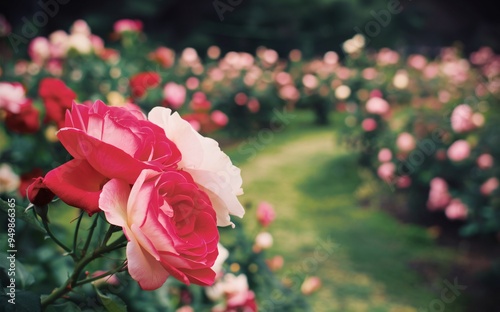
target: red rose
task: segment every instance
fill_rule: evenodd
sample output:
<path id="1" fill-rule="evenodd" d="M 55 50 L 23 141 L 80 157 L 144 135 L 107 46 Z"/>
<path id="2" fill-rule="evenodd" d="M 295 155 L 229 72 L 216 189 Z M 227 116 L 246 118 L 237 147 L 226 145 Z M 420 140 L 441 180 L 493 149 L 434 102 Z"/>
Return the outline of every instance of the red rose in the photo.
<path id="1" fill-rule="evenodd" d="M 159 75 L 155 72 L 145 72 L 135 75 L 130 78 L 130 85 L 132 93 L 132 96 L 136 98 L 141 97 L 146 94 L 147 89 L 154 88 L 159 86 L 161 79 Z"/>
<path id="2" fill-rule="evenodd" d="M 71 89 L 67 87 L 63 81 L 55 78 L 44 78 L 41 82 L 39 88 L 39 95 L 43 100 L 46 110 L 45 121 L 53 121 L 57 123 L 60 129 L 63 125 L 66 110 L 71 108 L 72 103 L 76 98 L 76 94 Z"/>
<path id="3" fill-rule="evenodd" d="M 49 204 L 55 196 L 46 186 L 42 177 L 37 177 L 32 183 L 26 190 L 28 197 L 29 201 L 36 206 L 43 206 Z"/>
<path id="4" fill-rule="evenodd" d="M 44 173 L 40 168 L 36 168 L 31 171 L 23 174 L 20 176 L 21 182 L 19 188 L 19 192 L 21 196 L 21 197 L 25 197 L 27 189 L 33 181 L 36 178 L 40 177 L 44 175 Z"/>
<path id="5" fill-rule="evenodd" d="M 25 134 L 30 134 L 34 133 L 38 131 L 40 127 L 39 115 L 39 111 L 33 106 L 31 100 L 27 100 L 25 103 L 20 106 L 20 111 L 17 113 L 7 112 L 5 120 L 5 123 L 8 129 L 14 132 Z"/>

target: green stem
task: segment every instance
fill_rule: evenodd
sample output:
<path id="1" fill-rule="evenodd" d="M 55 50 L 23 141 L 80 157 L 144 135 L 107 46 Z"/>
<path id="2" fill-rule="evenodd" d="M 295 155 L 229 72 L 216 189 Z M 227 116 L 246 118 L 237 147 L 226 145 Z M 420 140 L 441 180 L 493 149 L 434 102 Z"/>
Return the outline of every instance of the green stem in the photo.
<path id="1" fill-rule="evenodd" d="M 90 278 L 85 279 L 78 282 L 74 284 L 75 286 L 73 287 L 77 287 L 85 284 L 90 283 L 103 278 L 114 274 L 122 271 L 126 268 L 126 264 L 125 263 L 120 266 L 107 272 L 97 276 Z"/>
<path id="2" fill-rule="evenodd" d="M 46 221 L 42 219 L 42 224 L 46 231 L 49 237 L 58 245 L 67 252 L 70 253 L 71 253 L 72 250 L 63 243 L 58 239 L 55 236 L 51 231 Z"/>
<path id="3" fill-rule="evenodd" d="M 98 219 L 98 215 L 93 221 L 93 222 L 89 231 L 89 233 L 86 241 L 81 253 L 82 257 L 85 256 L 85 255 L 92 240 L 93 234 L 95 229 L 97 225 Z"/>
<path id="4" fill-rule="evenodd" d="M 85 279 L 78 282 L 78 279 L 84 269 L 89 263 L 107 253 L 121 248 L 125 245 L 121 241 L 116 244 L 116 240 L 114 243 L 108 246 L 103 246 L 99 247 L 91 254 L 86 255 L 79 261 L 76 264 L 72 274 L 68 279 L 62 286 L 58 288 L 48 296 L 42 300 L 41 304 L 43 309 L 67 293 L 71 291 L 76 287 L 92 281 L 95 279 L 93 278 Z M 122 264 L 117 270 L 121 270 L 125 267 Z M 121 240 L 120 237 L 117 241 Z M 115 270 L 109 271 L 111 272 Z M 104 276 L 100 276 L 101 278 Z"/>
<path id="5" fill-rule="evenodd" d="M 101 244 L 101 246 L 106 246 L 107 242 L 108 242 L 112 235 L 115 231 L 117 227 L 117 226 L 111 224 L 109 227 Z"/>
<path id="6" fill-rule="evenodd" d="M 79 231 L 80 226 L 84 213 L 84 211 L 81 211 L 80 215 L 79 215 L 77 223 L 75 229 L 73 241 L 73 254 L 76 255 L 77 253 L 77 242 Z"/>

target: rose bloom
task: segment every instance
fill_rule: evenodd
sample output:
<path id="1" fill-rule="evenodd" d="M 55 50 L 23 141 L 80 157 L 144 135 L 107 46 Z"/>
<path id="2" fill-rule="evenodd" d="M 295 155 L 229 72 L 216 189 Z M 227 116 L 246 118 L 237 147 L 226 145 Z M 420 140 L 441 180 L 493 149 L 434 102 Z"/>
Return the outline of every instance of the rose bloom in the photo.
<path id="1" fill-rule="evenodd" d="M 236 276 L 232 274 L 226 274 L 222 282 L 223 287 L 222 288 L 227 300 L 227 307 L 226 311 L 236 311 L 255 312 L 257 311 L 257 307 L 255 299 L 255 294 L 249 290 L 248 281 L 246 275 L 242 274 Z"/>
<path id="2" fill-rule="evenodd" d="M 301 286 L 301 290 L 302 294 L 307 295 L 309 295 L 320 289 L 322 284 L 320 278 L 315 276 L 310 276 L 312 277 L 307 277 L 304 281 Z"/>
<path id="3" fill-rule="evenodd" d="M 27 100 L 25 103 L 20 106 L 20 111 L 17 113 L 12 113 L 8 111 L 5 118 L 5 123 L 7 128 L 13 132 L 24 134 L 32 134 L 37 132 L 40 127 L 39 112 L 32 104 L 31 100 Z"/>
<path id="4" fill-rule="evenodd" d="M 45 121 L 53 121 L 57 123 L 60 129 L 64 124 L 64 117 L 67 109 L 71 108 L 72 102 L 76 98 L 76 94 L 69 88 L 65 84 L 62 80 L 54 78 L 45 78 L 40 82 L 39 89 L 39 95 L 43 100 L 46 111 Z"/>
<path id="5" fill-rule="evenodd" d="M 133 184 L 143 169 L 151 169 L 161 171 L 174 168 L 181 158 L 181 154 L 173 142 L 167 138 L 163 129 L 148 121 L 140 118 L 140 114 L 134 114 L 123 108 L 106 106 L 102 101 L 96 101 L 93 105 L 89 106 L 74 104 L 71 111 L 67 111 L 64 126 L 57 134 L 59 140 L 74 159 L 54 169 L 47 174 L 44 181 L 48 188 L 67 204 L 80 208 L 91 214 L 99 211 L 98 199 L 103 186 L 109 179 L 120 179 Z"/>
<path id="6" fill-rule="evenodd" d="M 453 199 L 450 204 L 446 207 L 445 212 L 446 216 L 451 220 L 465 220 L 467 217 L 468 213 L 468 209 L 466 205 L 459 199 Z"/>
<path id="7" fill-rule="evenodd" d="M 162 67 L 166 68 L 170 68 L 174 64 L 175 58 L 175 52 L 172 50 L 168 48 L 164 47 L 159 47 L 154 51 L 149 54 L 149 58 L 159 63 Z"/>
<path id="8" fill-rule="evenodd" d="M 258 205 L 256 213 L 258 222 L 263 226 L 266 227 L 273 222 L 276 217 L 276 215 L 272 205 L 267 202 L 262 202 Z"/>
<path id="9" fill-rule="evenodd" d="M 0 108 L 12 113 L 19 113 L 22 105 L 26 102 L 25 91 L 22 85 L 19 83 L 0 82 Z"/>
<path id="10" fill-rule="evenodd" d="M 395 164 L 391 162 L 387 162 L 380 165 L 377 171 L 378 176 L 384 181 L 386 182 L 390 182 L 394 176 L 394 175 L 396 168 Z"/>
<path id="11" fill-rule="evenodd" d="M 28 47 L 28 53 L 30 57 L 33 62 L 40 65 L 44 63 L 50 56 L 51 52 L 50 51 L 50 45 L 49 40 L 43 37 L 35 37 L 30 43 Z"/>
<path id="12" fill-rule="evenodd" d="M 387 148 L 384 148 L 380 150 L 378 154 L 378 158 L 379 162 L 383 163 L 384 162 L 389 162 L 392 158 L 392 154 L 391 150 Z"/>
<path id="13" fill-rule="evenodd" d="M 260 109 L 260 102 L 255 98 L 251 98 L 247 103 L 247 107 L 249 111 L 253 113 L 257 113 Z"/>
<path id="14" fill-rule="evenodd" d="M 372 97 L 367 101 L 366 105 L 366 109 L 368 113 L 382 115 L 386 114 L 390 109 L 389 103 L 383 99 L 379 97 Z"/>
<path id="15" fill-rule="evenodd" d="M 130 32 L 141 32 L 143 27 L 142 21 L 138 20 L 124 19 L 115 22 L 113 27 L 115 32 L 117 33 Z"/>
<path id="16" fill-rule="evenodd" d="M 427 61 L 425 57 L 419 54 L 415 54 L 409 56 L 407 61 L 409 66 L 419 70 L 423 70 L 427 64 Z"/>
<path id="17" fill-rule="evenodd" d="M 481 185 L 480 190 L 480 192 L 484 195 L 489 195 L 499 187 L 499 182 L 497 178 L 494 177 L 489 179 Z"/>
<path id="18" fill-rule="evenodd" d="M 273 239 L 272 235 L 268 232 L 261 232 L 256 236 L 255 241 L 254 248 L 256 252 L 257 252 L 271 248 L 273 244 Z"/>
<path id="19" fill-rule="evenodd" d="M 226 126 L 229 120 L 226 114 L 219 110 L 214 110 L 210 115 L 211 120 L 219 127 L 223 127 Z"/>
<path id="20" fill-rule="evenodd" d="M 410 177 L 406 175 L 402 175 L 404 176 L 400 176 L 396 181 L 396 186 L 401 189 L 407 188 L 410 186 L 411 186 L 412 181 Z"/>
<path id="21" fill-rule="evenodd" d="M 176 170 L 161 172 L 150 170 L 143 170 L 131 188 L 128 181 L 113 179 L 105 183 L 98 205 L 104 212 L 109 223 L 122 227 L 128 242 L 126 250 L 128 271 L 144 290 L 159 289 L 170 275 L 186 284 L 211 285 L 215 278 L 215 272 L 210 268 L 214 265 L 218 252 L 217 246 L 219 235 L 216 223 L 216 216 L 207 195 L 197 187 L 192 178 L 187 172 Z"/>
<path id="22" fill-rule="evenodd" d="M 216 277 L 219 278 L 222 276 L 223 266 L 224 262 L 226 261 L 229 256 L 229 252 L 228 251 L 223 245 L 219 243 L 217 247 L 218 251 L 218 255 L 217 258 L 212 266 L 212 270 L 216 273 Z"/>
<path id="23" fill-rule="evenodd" d="M 404 132 L 397 137 L 396 144 L 399 150 L 403 152 L 409 152 L 416 148 L 416 142 L 414 138 L 410 133 Z"/>
<path id="24" fill-rule="evenodd" d="M 449 159 L 453 161 L 458 162 L 462 161 L 468 158 L 470 154 L 470 146 L 468 142 L 464 140 L 457 140 L 448 148 L 447 155 Z"/>
<path id="25" fill-rule="evenodd" d="M 485 170 L 490 168 L 493 167 L 494 161 L 493 157 L 489 154 L 481 154 L 477 159 L 477 164 L 479 168 Z"/>
<path id="26" fill-rule="evenodd" d="M 154 107 L 148 115 L 149 120 L 163 129 L 167 137 L 173 141 L 182 154 L 182 158 L 177 164 L 178 169 L 190 173 L 194 180 L 202 190 L 207 193 L 217 213 L 217 221 L 219 226 L 224 226 L 231 225 L 229 214 L 242 217 L 244 213 L 244 209 L 236 197 L 243 194 L 240 169 L 234 166 L 228 156 L 220 150 L 218 144 L 215 140 L 204 137 L 197 132 L 187 121 L 182 119 L 178 113 L 173 113 L 170 109 L 159 107 Z"/>
<path id="27" fill-rule="evenodd" d="M 184 104 L 186 97 L 186 89 L 184 86 L 177 84 L 173 82 L 168 82 L 165 86 L 163 90 L 164 102 L 162 103 L 166 106 L 176 110 L 180 108 Z"/>
<path id="28" fill-rule="evenodd" d="M 266 260 L 266 263 L 270 270 L 274 272 L 280 270 L 284 265 L 284 259 L 282 256 L 278 255 Z"/>
<path id="29" fill-rule="evenodd" d="M 448 191 L 448 186 L 445 180 L 439 177 L 436 177 L 431 180 L 430 185 L 430 190 L 428 199 L 427 206 L 429 210 L 436 210 L 443 209 L 450 203 L 451 197 Z"/>
<path id="30" fill-rule="evenodd" d="M 20 179 L 18 175 L 12 170 L 11 166 L 5 163 L 0 165 L 0 193 L 8 193 L 17 190 L 20 185 Z"/>
<path id="31" fill-rule="evenodd" d="M 20 176 L 20 180 L 19 193 L 21 197 L 25 197 L 26 195 L 26 191 L 29 185 L 32 183 L 33 179 L 43 176 L 44 172 L 39 168 L 34 168 L 34 169 L 28 172 L 24 173 Z"/>
<path id="32" fill-rule="evenodd" d="M 363 120 L 361 125 L 364 131 L 369 132 L 374 131 L 377 127 L 377 122 L 372 118 L 367 118 Z"/>
<path id="33" fill-rule="evenodd" d="M 155 72 L 143 72 L 130 77 L 130 85 L 132 93 L 132 96 L 138 98 L 144 96 L 146 93 L 147 89 L 156 88 L 160 84 L 161 80 L 160 76 Z"/>
<path id="34" fill-rule="evenodd" d="M 451 117 L 451 125 L 453 130 L 457 133 L 461 133 L 471 131 L 476 127 L 472 121 L 473 112 L 470 106 L 466 104 L 461 104 L 456 107 L 453 111 Z"/>

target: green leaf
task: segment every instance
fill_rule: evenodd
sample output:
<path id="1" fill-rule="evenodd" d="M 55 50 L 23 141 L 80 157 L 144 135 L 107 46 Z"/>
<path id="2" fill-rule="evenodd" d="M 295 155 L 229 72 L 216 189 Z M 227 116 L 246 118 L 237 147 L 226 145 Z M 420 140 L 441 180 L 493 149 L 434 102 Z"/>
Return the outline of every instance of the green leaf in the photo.
<path id="1" fill-rule="evenodd" d="M 0 200 L 0 210 L 4 211 L 7 214 L 9 214 L 9 209 L 10 209 L 14 208 L 15 212 L 15 218 L 23 220 L 35 229 L 44 233 L 46 233 L 45 229 L 44 229 L 40 223 L 36 218 L 32 210 L 26 210 L 26 208 L 16 205 L 15 204 L 14 207 L 9 206 L 12 205 L 1 199 Z"/>
<path id="2" fill-rule="evenodd" d="M 17 258 L 15 261 L 15 272 L 16 288 L 25 288 L 30 285 L 34 283 L 35 281 L 34 277 Z M 6 253 L 0 252 L 0 269 L 4 270 L 6 274 L 8 274 L 10 265 L 10 259 L 8 258 L 10 255 Z"/>
<path id="3" fill-rule="evenodd" d="M 97 287 L 94 287 L 96 292 L 98 296 L 105 308 L 107 312 L 125 312 L 127 311 L 127 307 L 123 300 L 117 296 L 112 294 L 105 294 L 100 291 Z"/>
<path id="4" fill-rule="evenodd" d="M 80 312 L 81 310 L 79 306 L 78 306 L 74 303 L 70 301 L 59 299 L 54 303 L 49 305 L 44 311 L 45 312 L 57 312 L 61 311 L 68 312 Z"/>

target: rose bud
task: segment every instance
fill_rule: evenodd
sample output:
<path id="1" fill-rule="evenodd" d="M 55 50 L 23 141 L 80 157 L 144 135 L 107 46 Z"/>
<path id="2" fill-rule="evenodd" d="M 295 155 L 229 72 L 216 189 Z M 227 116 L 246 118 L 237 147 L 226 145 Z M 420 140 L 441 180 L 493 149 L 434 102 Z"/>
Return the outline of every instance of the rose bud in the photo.
<path id="1" fill-rule="evenodd" d="M 38 206 L 43 206 L 49 204 L 55 196 L 50 189 L 47 188 L 42 177 L 38 177 L 28 186 L 27 191 L 27 195 L 29 200 L 33 205 Z"/>

